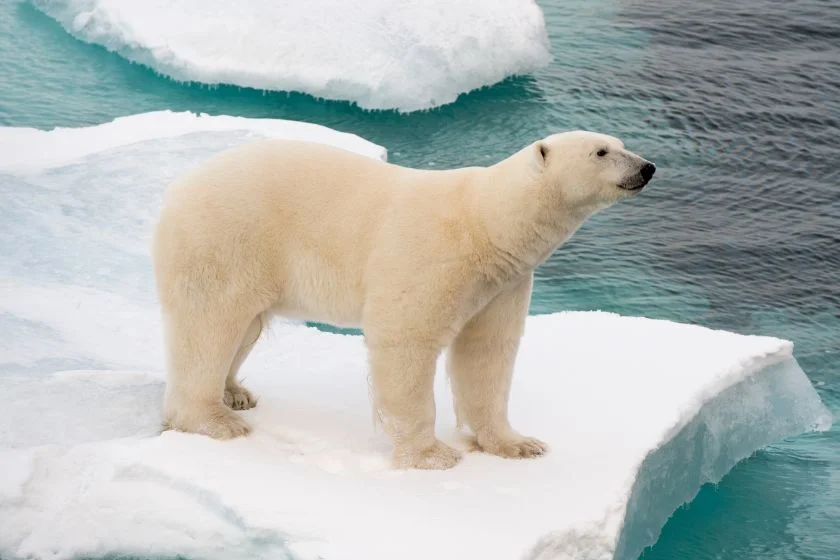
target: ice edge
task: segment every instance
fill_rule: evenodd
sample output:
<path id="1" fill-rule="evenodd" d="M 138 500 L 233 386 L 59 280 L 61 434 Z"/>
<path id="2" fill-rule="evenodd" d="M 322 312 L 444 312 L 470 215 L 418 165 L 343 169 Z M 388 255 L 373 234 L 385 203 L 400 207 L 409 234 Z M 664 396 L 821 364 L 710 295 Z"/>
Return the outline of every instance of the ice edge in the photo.
<path id="1" fill-rule="evenodd" d="M 834 420 L 803 370 L 789 352 L 788 346 L 778 352 L 754 361 L 748 374 L 704 402 L 689 420 L 646 456 L 638 470 L 625 508 L 618 504 L 598 526 L 582 531 L 553 533 L 545 536 L 523 558 L 530 560 L 636 560 L 646 547 L 655 544 L 663 527 L 676 510 L 696 497 L 703 485 L 718 482 L 740 462 L 768 445 L 802 433 L 827 430 Z M 604 527 L 620 522 L 624 519 L 615 543 L 603 540 Z M 673 469 L 676 462 L 685 468 Z"/>

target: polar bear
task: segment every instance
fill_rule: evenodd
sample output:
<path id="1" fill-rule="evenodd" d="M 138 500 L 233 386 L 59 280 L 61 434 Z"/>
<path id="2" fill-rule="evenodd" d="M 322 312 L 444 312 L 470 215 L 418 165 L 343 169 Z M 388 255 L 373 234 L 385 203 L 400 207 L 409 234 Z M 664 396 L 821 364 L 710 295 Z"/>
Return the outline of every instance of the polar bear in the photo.
<path id="1" fill-rule="evenodd" d="M 534 271 L 594 213 L 641 191 L 654 175 L 655 165 L 630 151 L 617 138 L 593 132 L 575 131 L 551 135 L 490 166 L 442 170 L 421 170 L 398 166 L 322 144 L 287 140 L 265 140 L 229 149 L 173 182 L 167 189 L 153 237 L 153 264 L 164 326 L 168 375 L 164 401 L 164 427 L 223 439 L 246 435 L 251 428 L 235 410 L 252 408 L 257 400 L 235 377 L 271 315 L 362 328 L 368 355 L 373 408 L 393 444 L 393 463 L 396 468 L 445 469 L 456 465 L 462 454 L 436 438 L 433 384 L 438 356 L 447 351 L 447 370 L 459 424 L 471 428 L 474 448 L 506 458 L 542 456 L 548 448 L 541 440 L 521 435 L 508 423 L 507 408 L 513 368 L 530 301 Z"/>

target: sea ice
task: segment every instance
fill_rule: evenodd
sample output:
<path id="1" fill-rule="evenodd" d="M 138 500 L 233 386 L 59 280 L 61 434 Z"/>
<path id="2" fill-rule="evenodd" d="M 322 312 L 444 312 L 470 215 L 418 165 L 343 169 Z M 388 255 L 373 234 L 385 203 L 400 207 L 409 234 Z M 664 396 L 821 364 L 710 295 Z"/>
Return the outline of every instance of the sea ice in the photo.
<path id="1" fill-rule="evenodd" d="M 350 100 L 365 108 L 410 111 L 429 108 L 453 102 L 459 94 L 499 82 L 509 76 L 527 74 L 550 62 L 549 43 L 541 9 L 534 0 L 366 0 L 358 3 L 341 0 L 297 0 L 293 2 L 204 0 L 145 0 L 139 3 L 121 0 L 31 0 L 35 6 L 61 23 L 68 32 L 84 41 L 98 44 L 177 80 L 232 84 L 268 90 L 298 91 L 329 99 Z"/>
<path id="2" fill-rule="evenodd" d="M 186 112 L 174 112 L 166 110 L 124 116 L 98 126 L 77 128 L 56 128 L 50 131 L 20 127 L 0 127 L 0 171 L 20 172 L 29 169 L 43 169 L 77 161 L 86 155 L 143 141 L 175 137 L 197 132 L 241 132 L 260 137 L 288 138 L 320 142 L 383 160 L 387 160 L 387 151 L 382 147 L 349 133 L 342 132 L 312 123 L 270 118 L 257 119 L 222 115 L 216 116 Z"/>
<path id="3" fill-rule="evenodd" d="M 158 430 L 163 386 L 161 334 L 148 257 L 147 240 L 165 184 L 176 174 L 221 148 L 268 134 L 287 134 L 284 123 L 237 119 L 234 126 L 211 125 L 214 118 L 163 113 L 131 117 L 88 129 L 41 132 L 0 128 L 0 255 L 0 403 L 0 557 L 8 560 L 122 555 L 219 559 L 442 560 L 458 559 L 591 560 L 633 559 L 656 538 L 667 518 L 705 483 L 717 481 L 741 459 L 787 436 L 827 427 L 832 419 L 791 353 L 792 343 L 774 338 L 748 336 L 662 321 L 591 311 L 528 317 L 511 400 L 511 418 L 517 429 L 548 441 L 552 451 L 544 458 L 524 462 L 471 453 L 455 469 L 440 472 L 394 471 L 388 467 L 389 441 L 371 422 L 363 339 L 322 332 L 293 322 L 277 321 L 243 367 L 244 383 L 261 398 L 258 407 L 244 413 L 255 429 L 249 437 L 225 442 Z M 442 370 L 437 378 L 438 435 L 453 444 L 462 446 Z M 382 149 L 356 138 L 348 146 L 372 157 L 385 157 Z M 324 142 L 347 142 L 349 137 L 318 128 Z M 27 150 L 51 146 L 40 167 Z"/>

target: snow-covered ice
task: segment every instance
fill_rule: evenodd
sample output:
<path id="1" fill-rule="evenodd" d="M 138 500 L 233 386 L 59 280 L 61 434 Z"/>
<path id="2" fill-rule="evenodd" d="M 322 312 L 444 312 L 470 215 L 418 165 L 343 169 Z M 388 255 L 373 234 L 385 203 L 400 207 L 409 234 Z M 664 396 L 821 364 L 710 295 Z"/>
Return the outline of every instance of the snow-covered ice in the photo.
<path id="1" fill-rule="evenodd" d="M 35 6 L 61 23 L 75 37 L 104 47 L 177 80 L 230 84 L 269 90 L 298 91 L 329 99 L 349 100 L 369 109 L 421 110 L 449 103 L 462 93 L 499 82 L 509 76 L 528 74 L 550 62 L 549 43 L 542 12 L 535 0 L 365 0 L 359 3 L 342 0 L 297 0 L 293 2 L 204 0 L 31 0 Z"/>
<path id="2" fill-rule="evenodd" d="M 472 454 L 452 472 L 394 472 L 387 469 L 388 441 L 372 429 L 367 399 L 363 345 L 360 338 L 329 334 L 296 325 L 280 325 L 245 370 L 248 385 L 260 395 L 261 405 L 246 414 L 256 429 L 251 437 L 226 443 L 174 432 L 154 436 L 163 386 L 158 373 L 72 372 L 41 378 L 2 380 L 5 409 L 1 446 L 17 446 L 0 454 L 6 474 L 0 492 L 0 555 L 12 558 L 67 558 L 114 553 L 205 558 L 456 559 L 592 559 L 635 558 L 644 546 L 652 543 L 668 516 L 706 482 L 719 480 L 735 463 L 767 443 L 818 426 L 826 414 L 807 379 L 789 355 L 790 345 L 776 339 L 746 337 L 655 321 L 595 313 L 573 313 L 531 318 L 518 367 L 512 406 L 512 419 L 524 431 L 547 439 L 554 451 L 542 460 L 522 462 Z M 441 435 L 457 444 L 445 383 L 438 383 Z M 613 341 L 608 353 L 600 346 L 605 339 Z"/>
<path id="3" fill-rule="evenodd" d="M 282 121 L 222 120 L 157 112 L 86 129 L 45 132 L 0 128 L 0 340 L 0 552 L 3 559 L 96 557 L 108 554 L 216 559 L 373 560 L 465 559 L 584 560 L 631 559 L 653 541 L 672 511 L 693 497 L 703 483 L 718 481 L 737 461 L 784 437 L 829 426 L 830 417 L 784 340 L 740 335 L 668 322 L 596 312 L 579 312 L 530 317 L 517 366 L 510 413 L 516 427 L 551 444 L 551 454 L 537 460 L 517 461 L 470 453 L 454 470 L 439 472 L 394 472 L 387 467 L 389 440 L 372 426 L 362 338 L 325 333 L 293 322 L 277 322 L 243 368 L 244 383 L 261 397 L 258 407 L 245 413 L 255 430 L 248 438 L 222 442 L 187 434 L 158 432 L 163 384 L 161 335 L 146 245 L 164 185 L 181 171 L 222 148 L 269 134 L 297 134 Z M 438 375 L 438 435 L 460 446 L 444 376 Z M 384 157 L 384 150 L 357 138 L 345 145 L 371 157 Z M 348 142 L 348 137 L 318 128 L 324 142 Z M 41 166 L 24 152 L 48 145 Z"/>

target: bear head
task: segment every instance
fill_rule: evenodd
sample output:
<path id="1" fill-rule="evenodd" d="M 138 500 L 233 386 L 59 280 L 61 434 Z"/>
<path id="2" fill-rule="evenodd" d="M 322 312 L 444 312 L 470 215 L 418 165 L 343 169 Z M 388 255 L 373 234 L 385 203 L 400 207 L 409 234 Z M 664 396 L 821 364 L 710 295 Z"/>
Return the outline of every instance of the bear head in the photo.
<path id="1" fill-rule="evenodd" d="M 657 169 L 654 164 L 640 156 L 625 149 L 623 142 L 613 136 L 592 132 L 578 130 L 551 135 L 533 144 L 532 150 L 540 185 L 547 190 L 546 194 L 566 208 L 575 208 L 590 212 L 606 207 L 621 199 L 638 194 L 650 181 Z"/>

